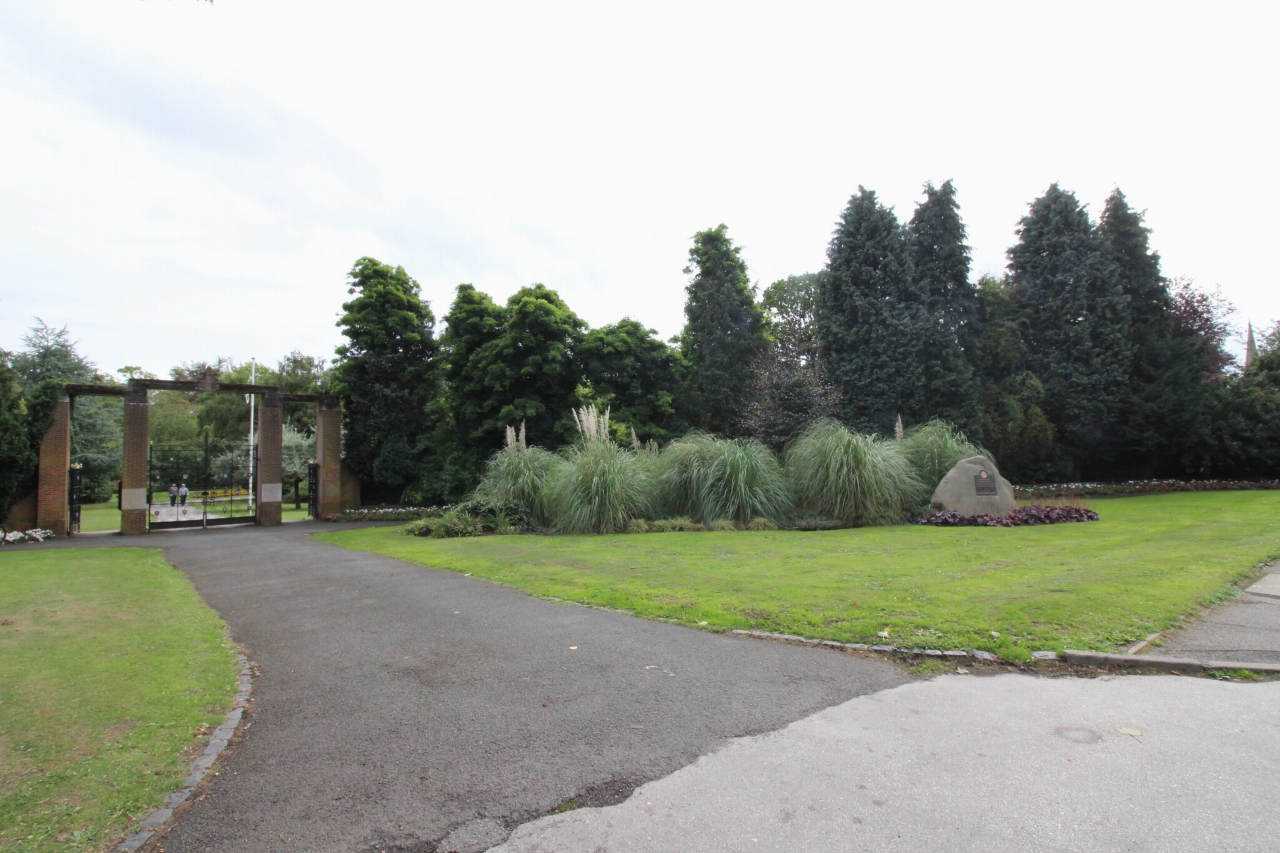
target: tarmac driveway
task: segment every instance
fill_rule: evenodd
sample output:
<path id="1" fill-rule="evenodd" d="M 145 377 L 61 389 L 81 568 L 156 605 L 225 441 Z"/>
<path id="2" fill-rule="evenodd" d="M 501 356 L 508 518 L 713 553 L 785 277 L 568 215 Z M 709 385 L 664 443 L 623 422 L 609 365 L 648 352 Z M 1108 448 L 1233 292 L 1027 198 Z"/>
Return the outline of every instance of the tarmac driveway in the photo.
<path id="1" fill-rule="evenodd" d="M 228 529 L 169 533 L 109 544 L 159 546 L 225 620 L 261 669 L 244 740 L 227 753 L 210 788 L 159 841 L 168 853 L 271 851 L 391 851 L 482 850 L 505 839 L 512 828 L 573 800 L 584 806 L 622 802 L 637 785 L 666 776 L 736 737 L 771 731 L 850 698 L 903 684 L 910 679 L 889 665 L 820 649 L 802 648 L 698 631 L 573 605 L 552 604 L 485 581 L 318 543 L 305 537 L 317 524 L 299 523 L 272 529 Z"/>

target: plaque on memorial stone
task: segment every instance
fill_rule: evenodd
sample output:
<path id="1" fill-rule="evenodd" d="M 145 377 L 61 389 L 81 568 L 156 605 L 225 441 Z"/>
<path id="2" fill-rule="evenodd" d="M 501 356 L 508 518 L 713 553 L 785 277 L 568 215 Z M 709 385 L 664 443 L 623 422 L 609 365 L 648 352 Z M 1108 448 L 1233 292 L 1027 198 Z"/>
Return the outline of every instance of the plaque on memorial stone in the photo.
<path id="1" fill-rule="evenodd" d="M 982 470 L 976 475 L 974 475 L 975 494 L 979 496 L 996 496 L 998 493 L 996 481 L 986 470 Z"/>

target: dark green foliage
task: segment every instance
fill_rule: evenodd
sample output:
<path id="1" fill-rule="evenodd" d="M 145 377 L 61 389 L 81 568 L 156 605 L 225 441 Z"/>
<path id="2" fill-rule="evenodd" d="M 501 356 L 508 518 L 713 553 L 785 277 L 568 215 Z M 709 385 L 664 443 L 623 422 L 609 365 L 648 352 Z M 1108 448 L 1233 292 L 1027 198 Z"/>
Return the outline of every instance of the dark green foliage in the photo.
<path id="1" fill-rule="evenodd" d="M 688 365 L 688 401 L 694 425 L 711 432 L 728 433 L 734 430 L 745 405 L 753 358 L 764 342 L 765 326 L 738 247 L 728 238 L 726 226 L 722 226 L 696 233 L 685 273 L 691 276 L 686 292 L 686 324 L 681 337 L 682 354 Z"/>
<path id="2" fill-rule="evenodd" d="M 338 362 L 334 369 L 333 389 L 343 400 L 345 462 L 361 477 L 386 490 L 400 490 L 410 484 L 420 467 L 423 439 L 430 431 L 428 408 L 437 397 L 436 344 L 433 334 L 434 318 L 429 305 L 420 297 L 418 284 L 400 267 L 392 268 L 366 256 L 357 261 L 349 274 L 352 300 L 343 304 L 344 314 L 339 323 L 348 342 L 337 348 Z"/>
<path id="3" fill-rule="evenodd" d="M 30 489 L 37 464 L 36 454 L 29 439 L 27 409 L 22 397 L 17 375 L 9 365 L 10 354 L 0 350 L 0 523 L 4 520 L 13 505 L 22 499 Z"/>
<path id="4" fill-rule="evenodd" d="M 843 394 L 844 420 L 860 429 L 885 434 L 892 431 L 899 415 L 909 424 L 926 416 L 925 369 L 922 360 L 922 336 L 928 324 L 927 311 L 918 291 L 905 233 L 893 212 L 879 203 L 874 192 L 860 186 L 843 213 L 828 250 L 828 264 L 821 283 L 818 312 L 822 358 L 832 381 Z"/>
<path id="5" fill-rule="evenodd" d="M 1055 465 L 1060 455 L 1056 441 L 1057 431 L 1044 412 L 1044 387 L 1029 367 L 1027 353 L 1021 338 L 1026 316 L 1016 303 L 1014 292 L 1008 281 L 985 277 L 979 283 L 978 325 L 982 330 L 974 345 L 974 357 L 980 382 L 984 443 L 1000 461 L 1002 474 L 1016 483 L 1057 479 Z"/>
<path id="6" fill-rule="evenodd" d="M 1130 320 L 1128 344 L 1133 353 L 1129 382 L 1119 410 L 1119 439 L 1110 468 L 1116 477 L 1178 476 L 1184 473 L 1182 459 L 1194 437 L 1203 431 L 1208 410 L 1208 388 L 1202 379 L 1210 369 L 1194 336 L 1174 334 L 1174 302 L 1160 270 L 1159 255 L 1151 251 L 1142 215 L 1130 209 L 1124 195 L 1117 189 L 1107 199 L 1098 229 L 1114 263 L 1122 292 L 1127 297 Z"/>
<path id="7" fill-rule="evenodd" d="M 554 291 L 540 284 L 522 288 L 503 306 L 496 305 L 487 295 L 466 284 L 459 286 L 442 338 L 446 367 L 447 409 L 441 412 L 440 426 L 432 443 L 446 450 L 437 474 L 443 494 L 456 498 L 473 487 L 484 461 L 502 445 L 505 427 L 523 423 L 530 441 L 554 447 L 569 440 L 574 432 L 569 411 L 578 403 L 577 393 L 581 377 L 580 352 L 585 326 Z"/>
<path id="8" fill-rule="evenodd" d="M 817 316 L 820 275 L 807 274 L 776 281 L 763 292 L 761 304 L 765 311 L 769 340 L 754 361 L 750 399 L 740 419 L 741 430 L 777 451 L 796 433 L 815 420 L 840 414 L 841 394 L 830 382 L 818 358 L 819 346 Z"/>
<path id="9" fill-rule="evenodd" d="M 586 324 L 571 311 L 554 290 L 536 284 L 521 289 L 508 300 L 505 333 L 488 366 L 488 374 L 496 379 L 495 389 L 507 399 L 497 416 L 501 426 L 520 422 L 526 424 L 530 440 L 556 444 L 570 441 L 575 434 L 572 420 L 567 414 L 577 403 L 577 390 L 581 376 L 579 352 Z"/>
<path id="10" fill-rule="evenodd" d="M 446 329 L 440 340 L 446 392 L 437 405 L 437 428 L 432 442 L 443 454 L 436 476 L 441 494 L 458 499 L 474 486 L 484 461 L 500 444 L 505 426 L 497 417 L 506 400 L 495 395 L 488 369 L 491 358 L 488 354 L 504 334 L 506 312 L 487 295 L 468 284 L 460 284 L 446 320 Z"/>
<path id="11" fill-rule="evenodd" d="M 679 393 L 679 353 L 638 322 L 625 318 L 617 323 L 587 332 L 580 349 L 582 364 L 591 399 L 600 410 L 610 409 L 614 426 L 634 430 L 640 441 L 668 441 L 682 425 L 676 414 L 676 398 Z"/>
<path id="12" fill-rule="evenodd" d="M 977 332 L 977 290 L 970 280 L 970 249 L 965 243 L 966 233 L 951 180 L 936 188 L 930 183 L 925 186 L 926 199 L 917 208 L 908 227 L 910 252 L 921 297 L 924 301 L 929 321 L 922 331 L 923 415 L 947 420 L 979 440 L 983 434 L 979 402 L 980 384 L 975 376 L 971 360 Z"/>
<path id="13" fill-rule="evenodd" d="M 1026 311 L 1024 333 L 1030 367 L 1045 387 L 1044 408 L 1059 430 L 1059 438 L 1070 459 L 1069 474 L 1079 476 L 1089 470 L 1089 462 L 1103 459 L 1116 448 L 1117 426 L 1121 420 L 1134 347 L 1130 344 L 1128 298 L 1122 290 L 1116 265 L 1105 241 L 1100 238 L 1075 196 L 1053 185 L 1034 203 L 1018 228 L 1019 242 L 1008 251 L 1013 285 L 1018 304 Z"/>
<path id="14" fill-rule="evenodd" d="M 121 464 L 123 408 L 118 398 L 84 397 L 75 401 L 72 417 L 71 462 L 83 465 L 85 481 L 95 483 L 95 491 L 101 491 L 101 482 L 111 483 L 118 479 Z M 37 317 L 37 322 L 22 339 L 26 350 L 13 356 L 12 364 L 22 386 L 28 393 L 46 381 L 56 380 L 65 383 L 100 384 L 116 384 L 111 377 L 99 372 L 93 362 L 80 355 L 66 328 L 52 328 Z M 33 446 L 37 450 L 44 431 Z"/>
<path id="15" fill-rule="evenodd" d="M 284 394 L 323 394 L 330 390 L 332 379 L 324 359 L 305 355 L 295 349 L 280 360 L 275 371 L 274 380 Z M 284 421 L 298 431 L 314 436 L 316 407 L 315 403 L 285 403 L 283 410 Z"/>

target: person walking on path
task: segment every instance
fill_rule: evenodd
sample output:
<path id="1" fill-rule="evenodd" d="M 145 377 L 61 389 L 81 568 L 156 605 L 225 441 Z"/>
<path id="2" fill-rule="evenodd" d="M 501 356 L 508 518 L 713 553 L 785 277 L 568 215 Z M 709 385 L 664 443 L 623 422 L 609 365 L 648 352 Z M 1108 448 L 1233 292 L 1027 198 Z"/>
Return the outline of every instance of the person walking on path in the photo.
<path id="1" fill-rule="evenodd" d="M 185 483 L 181 485 L 178 491 L 179 502 L 181 506 L 185 506 L 189 495 L 189 490 Z"/>
<path id="2" fill-rule="evenodd" d="M 171 484 L 171 485 L 168 491 L 171 507 L 176 505 L 179 492 L 178 488 L 176 484 Z"/>

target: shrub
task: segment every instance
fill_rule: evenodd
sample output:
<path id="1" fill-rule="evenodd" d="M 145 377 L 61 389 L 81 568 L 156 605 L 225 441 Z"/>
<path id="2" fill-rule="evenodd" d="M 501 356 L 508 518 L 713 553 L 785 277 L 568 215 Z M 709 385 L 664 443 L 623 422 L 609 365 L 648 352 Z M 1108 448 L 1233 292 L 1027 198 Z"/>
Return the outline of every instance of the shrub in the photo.
<path id="1" fill-rule="evenodd" d="M 538 447 L 527 448 L 523 423 L 519 433 L 508 426 L 506 446 L 489 459 L 480 483 L 473 494 L 473 501 L 484 505 L 512 507 L 532 519 L 540 526 L 549 526 L 550 522 L 548 501 L 551 484 L 564 473 L 565 461 L 562 457 Z"/>
<path id="2" fill-rule="evenodd" d="M 751 520 L 747 525 L 747 529 L 751 531 L 764 531 L 777 530 L 778 526 L 775 522 L 767 518 L 762 517 L 758 517 Z"/>
<path id="3" fill-rule="evenodd" d="M 933 491 L 949 471 L 961 460 L 975 456 L 985 456 L 996 467 L 991 455 L 978 446 L 968 441 L 965 436 L 949 423 L 935 419 L 906 431 L 900 445 L 903 453 L 927 491 L 918 502 L 927 502 Z"/>
<path id="4" fill-rule="evenodd" d="M 680 516 L 670 520 L 673 531 L 680 532 L 688 532 L 694 529 L 694 521 L 687 516 Z"/>
<path id="5" fill-rule="evenodd" d="M 645 519 L 641 518 L 632 518 L 627 525 L 626 532 L 630 534 L 641 534 L 650 532 L 651 527 Z"/>
<path id="6" fill-rule="evenodd" d="M 924 485 L 905 456 L 898 442 L 860 434 L 849 430 L 837 421 L 827 419 L 814 423 L 787 447 L 786 459 L 793 472 L 802 507 L 815 514 L 830 517 L 853 526 L 900 523 L 904 507 L 910 506 L 924 490 Z"/>
<path id="7" fill-rule="evenodd" d="M 688 530 L 691 532 L 704 532 L 708 529 L 706 525 L 696 522 L 689 525 Z"/>
<path id="8" fill-rule="evenodd" d="M 661 488 L 666 510 L 687 515 L 704 523 L 725 519 L 744 524 L 754 517 L 785 518 L 793 508 L 793 496 L 789 481 L 778 459 L 765 445 L 754 439 L 724 440 L 702 433 L 693 433 L 668 445 L 660 454 Z"/>
<path id="9" fill-rule="evenodd" d="M 402 534 L 423 537 L 431 535 L 436 518 L 424 518 L 418 520 L 409 522 L 402 530 Z"/>
<path id="10" fill-rule="evenodd" d="M 713 522 L 709 525 L 709 529 L 713 531 L 724 532 L 735 532 L 739 529 L 734 522 L 727 519 L 722 519 Z"/>
<path id="11" fill-rule="evenodd" d="M 609 437 L 608 412 L 602 417 L 597 415 L 593 405 L 582 411 L 573 412 L 580 431 L 580 440 L 568 450 L 565 467 L 558 473 L 548 493 L 549 515 L 554 530 L 567 533 L 613 533 L 625 531 L 630 520 L 648 514 L 653 502 L 653 480 L 643 465 L 638 464 L 637 451 L 619 447 Z"/>
<path id="12" fill-rule="evenodd" d="M 456 508 L 448 511 L 435 520 L 430 534 L 431 538 L 447 538 L 479 536 L 484 532 L 482 523 L 464 510 Z"/>
<path id="13" fill-rule="evenodd" d="M 673 532 L 676 528 L 672 519 L 657 519 L 648 524 L 650 532 L 661 533 Z"/>

